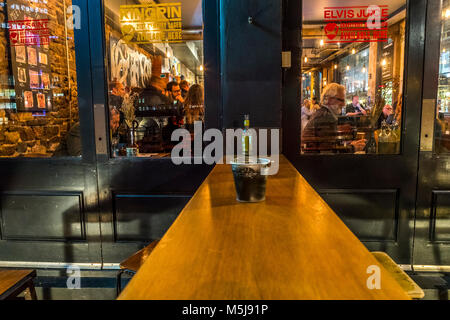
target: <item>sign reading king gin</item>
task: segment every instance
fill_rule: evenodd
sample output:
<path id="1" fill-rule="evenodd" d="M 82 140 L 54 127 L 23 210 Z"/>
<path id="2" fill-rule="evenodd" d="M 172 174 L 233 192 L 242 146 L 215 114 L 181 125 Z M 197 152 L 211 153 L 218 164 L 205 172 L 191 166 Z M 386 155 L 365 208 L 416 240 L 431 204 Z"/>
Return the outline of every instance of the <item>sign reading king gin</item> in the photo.
<path id="1" fill-rule="evenodd" d="M 165 42 L 174 43 L 182 41 L 182 20 L 181 3 L 165 3 L 161 4 L 124 5 L 120 5 L 120 15 L 121 29 L 124 41 L 130 43 L 144 44 L 146 43 Z"/>
<path id="2" fill-rule="evenodd" d="M 324 19 L 326 23 L 324 30 L 327 37 L 326 43 L 364 42 L 387 42 L 388 34 L 388 5 L 372 5 L 370 6 L 356 6 L 324 7 Z"/>

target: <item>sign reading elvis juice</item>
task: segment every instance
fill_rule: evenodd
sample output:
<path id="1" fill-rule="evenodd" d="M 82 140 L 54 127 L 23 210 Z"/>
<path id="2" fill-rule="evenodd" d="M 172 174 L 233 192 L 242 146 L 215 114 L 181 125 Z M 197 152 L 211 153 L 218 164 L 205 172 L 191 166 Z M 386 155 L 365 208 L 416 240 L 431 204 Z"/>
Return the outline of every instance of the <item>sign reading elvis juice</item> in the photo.
<path id="1" fill-rule="evenodd" d="M 181 3 L 163 3 L 161 4 L 124 5 L 120 5 L 120 15 L 121 29 L 123 36 L 123 40 L 129 43 L 145 44 L 146 43 L 165 42 L 174 43 L 182 41 L 182 22 Z"/>
<path id="2" fill-rule="evenodd" d="M 48 25 L 48 17 L 47 0 L 9 0 L 7 3 L 9 42 L 9 46 L 11 51 L 11 64 L 15 81 L 16 101 L 17 111 L 36 112 L 42 112 L 52 110 L 53 93 L 51 87 L 51 71 L 49 51 L 49 43 L 50 33 Z"/>
<path id="3" fill-rule="evenodd" d="M 331 43 L 360 42 L 387 42 L 388 34 L 388 5 L 372 5 L 370 6 L 354 6 L 324 7 L 324 19 L 326 23 L 324 30 L 327 37 L 326 42 Z"/>

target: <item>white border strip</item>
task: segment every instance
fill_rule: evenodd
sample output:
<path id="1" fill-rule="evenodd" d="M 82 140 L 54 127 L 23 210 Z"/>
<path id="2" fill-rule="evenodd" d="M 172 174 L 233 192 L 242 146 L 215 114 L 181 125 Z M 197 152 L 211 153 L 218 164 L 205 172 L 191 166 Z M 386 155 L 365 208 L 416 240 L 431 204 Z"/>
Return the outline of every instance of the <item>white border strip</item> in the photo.
<path id="1" fill-rule="evenodd" d="M 34 262 L 12 261 L 0 261 L 0 268 L 21 268 L 44 269 L 66 269 L 70 267 L 77 267 L 83 270 L 120 270 L 120 263 L 108 263 L 104 264 L 100 263 L 70 263 L 48 262 Z M 413 265 L 414 271 L 423 272 L 450 272 L 450 266 L 424 265 Z M 404 271 L 413 271 L 410 265 L 400 264 L 399 267 Z"/>
<path id="2" fill-rule="evenodd" d="M 450 272 L 450 266 L 445 266 L 427 265 L 414 265 L 414 271 L 425 272 Z"/>
<path id="3" fill-rule="evenodd" d="M 21 268 L 44 269 L 66 269 L 70 267 L 77 267 L 83 270 L 102 270 L 102 263 L 70 263 L 48 262 L 34 262 L 12 261 L 0 261 L 0 267 L 7 268 Z"/>

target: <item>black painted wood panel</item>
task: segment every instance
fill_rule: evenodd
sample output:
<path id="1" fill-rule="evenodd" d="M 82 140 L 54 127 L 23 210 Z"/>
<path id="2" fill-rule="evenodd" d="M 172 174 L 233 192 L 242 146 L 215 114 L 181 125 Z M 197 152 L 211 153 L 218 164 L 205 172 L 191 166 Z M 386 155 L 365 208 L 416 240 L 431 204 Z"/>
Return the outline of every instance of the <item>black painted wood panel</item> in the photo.
<path id="1" fill-rule="evenodd" d="M 1 211 L 0 220 L 2 225 L 1 232 L 1 240 L 7 240 L 48 241 L 79 241 L 86 240 L 83 207 L 82 194 L 70 194 L 66 193 L 60 194 L 17 194 L 1 194 Z"/>
<path id="2" fill-rule="evenodd" d="M 116 242 L 126 241 L 137 242 L 150 242 L 156 239 L 161 239 L 190 199 L 190 196 L 182 195 L 115 195 L 114 199 L 115 205 L 115 212 L 114 221 Z"/>
<path id="3" fill-rule="evenodd" d="M 223 126 L 227 128 L 243 126 L 243 115 L 250 114 L 252 127 L 281 127 L 281 54 L 282 50 L 281 19 L 281 0 L 266 0 L 246 1 L 222 0 L 220 9 L 221 43 L 221 56 L 223 119 Z M 252 23 L 249 23 L 249 18 L 252 18 Z"/>
<path id="4" fill-rule="evenodd" d="M 397 237 L 398 213 L 398 190 L 340 190 L 324 190 L 320 191 L 321 196 L 338 215 L 352 232 L 362 241 L 376 241 L 380 242 L 389 241 L 396 241 Z"/>

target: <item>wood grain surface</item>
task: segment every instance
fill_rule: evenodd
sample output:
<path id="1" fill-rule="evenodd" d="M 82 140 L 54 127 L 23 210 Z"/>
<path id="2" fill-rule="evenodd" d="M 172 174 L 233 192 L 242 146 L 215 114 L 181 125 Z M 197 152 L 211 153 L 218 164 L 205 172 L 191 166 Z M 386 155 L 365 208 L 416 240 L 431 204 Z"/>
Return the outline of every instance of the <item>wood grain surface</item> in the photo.
<path id="1" fill-rule="evenodd" d="M 23 283 L 27 281 L 32 277 L 36 277 L 36 272 L 33 270 L 0 270 L 0 296 L 10 290 L 16 287 L 20 287 Z"/>
<path id="2" fill-rule="evenodd" d="M 217 165 L 202 185 L 120 296 L 120 300 L 272 300 L 285 299 L 289 300 L 306 299 L 410 299 L 397 283 L 296 170 L 284 157 L 280 157 L 280 169 L 279 174 L 268 178 L 267 199 L 264 203 L 249 204 L 237 203 L 230 165 Z M 369 289 L 366 282 L 371 275 L 367 273 L 368 266 L 379 266 L 381 273 L 381 289 Z"/>

